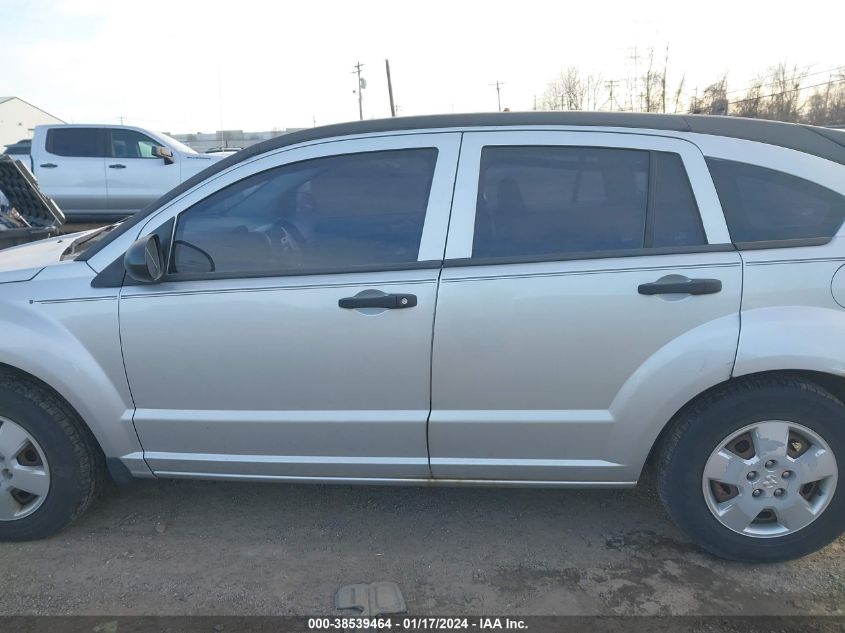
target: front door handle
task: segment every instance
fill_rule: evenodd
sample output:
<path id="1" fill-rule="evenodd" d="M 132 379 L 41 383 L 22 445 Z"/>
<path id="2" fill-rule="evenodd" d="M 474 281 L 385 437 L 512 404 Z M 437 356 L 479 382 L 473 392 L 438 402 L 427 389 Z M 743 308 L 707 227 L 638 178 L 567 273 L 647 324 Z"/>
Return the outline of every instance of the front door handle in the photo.
<path id="1" fill-rule="evenodd" d="M 110 167 L 108 168 L 115 169 L 124 169 L 127 167 L 123 164 L 112 164 L 108 166 Z"/>
<path id="2" fill-rule="evenodd" d="M 696 279 L 692 279 L 677 275 L 670 275 L 654 282 L 641 284 L 638 287 L 638 293 L 645 295 L 678 294 L 700 295 L 717 293 L 721 291 L 722 287 L 722 280 L 704 278 Z"/>
<path id="3" fill-rule="evenodd" d="M 39 167 L 49 169 L 56 168 L 58 165 L 54 163 L 43 163 L 45 164 L 40 164 Z"/>
<path id="4" fill-rule="evenodd" d="M 397 309 L 411 308 L 417 305 L 417 297 L 413 294 L 383 294 L 375 296 L 357 296 L 342 298 L 338 301 L 339 307 L 347 309 L 372 308 Z"/>

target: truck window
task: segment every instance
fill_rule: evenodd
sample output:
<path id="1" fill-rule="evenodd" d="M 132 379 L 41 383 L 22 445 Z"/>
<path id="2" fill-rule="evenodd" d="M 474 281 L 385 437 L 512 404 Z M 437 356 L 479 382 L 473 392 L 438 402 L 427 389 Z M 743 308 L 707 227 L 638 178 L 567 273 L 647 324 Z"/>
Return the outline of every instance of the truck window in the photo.
<path id="1" fill-rule="evenodd" d="M 110 146 L 111 152 L 110 156 L 116 158 L 147 158 L 158 159 L 153 154 L 153 148 L 162 144 L 141 133 L 134 130 L 124 129 L 112 129 Z"/>
<path id="2" fill-rule="evenodd" d="M 49 153 L 60 156 L 73 157 L 104 157 L 101 128 L 93 128 L 64 127 L 66 128 L 52 128 L 47 130 L 46 143 L 46 149 Z"/>
<path id="3" fill-rule="evenodd" d="M 824 237 L 831 237 L 837 233 L 845 218 L 845 196 L 807 180 L 785 173 L 749 164 L 726 160 L 707 158 L 707 163 L 715 184 L 731 237 L 734 242 L 749 242 Z"/>

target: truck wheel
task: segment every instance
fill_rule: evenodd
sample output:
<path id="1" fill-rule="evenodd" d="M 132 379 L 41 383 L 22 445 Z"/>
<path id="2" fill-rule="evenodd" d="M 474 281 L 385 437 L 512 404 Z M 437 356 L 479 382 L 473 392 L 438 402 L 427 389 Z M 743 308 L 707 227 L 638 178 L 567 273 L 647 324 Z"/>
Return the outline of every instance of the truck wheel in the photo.
<path id="1" fill-rule="evenodd" d="M 771 376 L 740 379 L 708 392 L 682 411 L 667 432 L 658 455 L 658 492 L 672 520 L 700 547 L 722 558 L 753 562 L 772 562 L 797 558 L 820 549 L 841 534 L 845 525 L 845 495 L 838 483 L 838 463 L 845 463 L 845 405 L 819 385 L 795 376 Z"/>
<path id="2" fill-rule="evenodd" d="M 63 529 L 86 510 L 104 480 L 103 456 L 94 439 L 69 406 L 58 397 L 34 381 L 14 374 L 0 373 L 0 540 L 29 540 L 47 537 Z"/>

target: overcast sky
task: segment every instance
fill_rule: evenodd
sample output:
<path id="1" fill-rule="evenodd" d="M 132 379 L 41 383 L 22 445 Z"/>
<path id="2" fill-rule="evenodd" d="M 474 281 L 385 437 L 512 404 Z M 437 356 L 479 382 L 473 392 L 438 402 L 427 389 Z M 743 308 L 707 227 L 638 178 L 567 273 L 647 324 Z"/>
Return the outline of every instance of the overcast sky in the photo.
<path id="1" fill-rule="evenodd" d="M 661 58 L 668 43 L 670 57 L 668 79 L 672 89 L 685 73 L 687 87 L 701 89 L 727 71 L 731 90 L 745 87 L 755 74 L 782 60 L 819 73 L 845 64 L 842 34 L 845 17 L 845 3 L 797 3 L 575 2 L 518 0 L 473 2 L 432 0 L 263 2 L 250 0 L 0 0 L 0 96 L 16 95 L 67 121 L 117 123 L 123 116 L 125 122 L 173 133 L 238 129 L 253 131 L 310 126 L 358 118 L 353 65 L 360 59 L 368 85 L 364 93 L 364 118 L 389 116 L 384 60 L 390 58 L 396 102 L 402 114 L 496 110 L 495 80 L 502 80 L 502 106 L 515 110 L 531 109 L 534 98 L 561 69 L 572 65 L 610 80 L 632 76 L 634 46 L 642 56 L 652 46 Z"/>

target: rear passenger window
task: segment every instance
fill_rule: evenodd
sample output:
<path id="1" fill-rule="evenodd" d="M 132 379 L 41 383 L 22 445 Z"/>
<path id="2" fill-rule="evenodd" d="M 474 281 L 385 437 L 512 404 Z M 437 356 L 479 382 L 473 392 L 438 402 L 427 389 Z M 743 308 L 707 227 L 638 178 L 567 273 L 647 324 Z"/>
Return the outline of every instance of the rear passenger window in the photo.
<path id="1" fill-rule="evenodd" d="M 829 189 L 790 174 L 739 162 L 708 158 L 707 163 L 714 181 L 731 237 L 734 242 L 750 242 L 822 237 L 831 237 L 837 233 L 845 218 L 845 197 Z"/>
<path id="2" fill-rule="evenodd" d="M 549 256 L 563 254 L 695 245 L 706 243 L 695 200 L 680 157 L 676 154 L 611 148 L 546 146 L 493 146 L 482 151 L 473 251 L 473 257 Z M 650 197 L 650 187 L 656 188 Z"/>
<path id="3" fill-rule="evenodd" d="M 69 128 L 52 128 L 47 131 L 46 144 L 46 149 L 49 153 L 60 156 L 75 157 L 105 157 L 101 128 Z"/>

